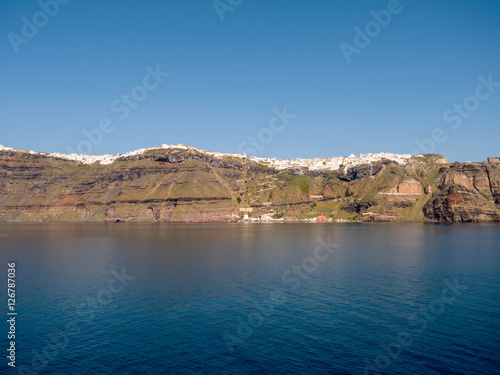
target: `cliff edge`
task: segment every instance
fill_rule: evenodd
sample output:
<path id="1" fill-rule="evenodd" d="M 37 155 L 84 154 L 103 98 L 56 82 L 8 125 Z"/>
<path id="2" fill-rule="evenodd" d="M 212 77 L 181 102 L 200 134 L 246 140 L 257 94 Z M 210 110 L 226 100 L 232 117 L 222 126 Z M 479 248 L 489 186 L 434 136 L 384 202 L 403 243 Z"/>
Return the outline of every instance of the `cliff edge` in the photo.
<path id="1" fill-rule="evenodd" d="M 107 164 L 96 162 L 89 163 L 46 154 L 3 148 L 0 152 L 0 221 L 20 222 L 67 221 L 127 221 L 202 222 L 236 221 L 244 216 L 301 219 L 323 216 L 333 220 L 382 221 L 496 222 L 500 222 L 500 164 L 493 161 L 477 163 L 450 163 L 440 155 L 423 155 L 405 158 L 404 163 L 384 159 L 356 166 L 342 165 L 336 170 L 313 170 L 301 166 L 281 169 L 248 158 L 209 154 L 192 148 L 160 148 L 114 158 Z"/>

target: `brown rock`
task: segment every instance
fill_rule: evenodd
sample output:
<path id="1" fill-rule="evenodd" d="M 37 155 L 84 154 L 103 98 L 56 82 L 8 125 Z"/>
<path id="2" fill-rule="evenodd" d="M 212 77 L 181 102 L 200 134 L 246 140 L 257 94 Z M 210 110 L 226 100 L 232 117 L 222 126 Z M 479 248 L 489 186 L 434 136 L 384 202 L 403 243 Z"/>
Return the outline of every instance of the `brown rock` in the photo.
<path id="1" fill-rule="evenodd" d="M 412 178 L 408 178 L 400 183 L 385 191 L 378 193 L 379 196 L 383 196 L 389 201 L 398 201 L 405 200 L 414 201 L 418 199 L 422 194 L 422 187 L 419 181 Z"/>

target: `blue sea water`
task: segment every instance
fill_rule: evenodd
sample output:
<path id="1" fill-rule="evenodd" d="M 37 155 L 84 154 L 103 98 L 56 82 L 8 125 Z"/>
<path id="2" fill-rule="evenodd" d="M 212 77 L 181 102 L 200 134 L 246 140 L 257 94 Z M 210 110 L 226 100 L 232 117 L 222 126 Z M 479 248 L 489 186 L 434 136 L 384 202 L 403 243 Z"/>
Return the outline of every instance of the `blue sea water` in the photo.
<path id="1" fill-rule="evenodd" d="M 7 263 L 16 263 L 16 369 L 9 366 L 5 355 L 0 367 L 1 374 L 421 374 L 500 374 L 500 225 L 381 224 L 227 224 L 53 223 L 49 224 L 0 224 L 0 258 L 4 275 L 4 320 L 7 321 Z M 4 322 L 2 349 L 7 354 L 9 323 Z"/>

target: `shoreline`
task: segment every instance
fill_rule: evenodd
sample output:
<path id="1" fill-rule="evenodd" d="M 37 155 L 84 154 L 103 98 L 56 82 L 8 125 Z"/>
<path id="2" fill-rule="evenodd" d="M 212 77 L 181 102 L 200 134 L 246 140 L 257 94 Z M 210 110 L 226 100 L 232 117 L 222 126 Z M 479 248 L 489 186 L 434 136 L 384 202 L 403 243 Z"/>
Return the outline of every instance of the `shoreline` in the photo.
<path id="1" fill-rule="evenodd" d="M 432 224 L 455 225 L 472 225 L 483 224 L 500 225 L 500 222 L 488 221 L 453 222 L 437 221 L 351 221 L 344 221 L 314 222 L 303 220 L 292 220 L 280 221 L 277 220 L 273 221 L 202 221 L 180 222 L 154 221 L 122 221 L 118 222 L 112 221 L 0 221 L 0 228 L 2 225 L 23 224 L 114 224 L 118 225 L 129 224 L 167 225 L 179 225 L 220 224 L 243 225 L 287 224 L 334 225 L 360 224 L 364 225 L 383 224 Z"/>

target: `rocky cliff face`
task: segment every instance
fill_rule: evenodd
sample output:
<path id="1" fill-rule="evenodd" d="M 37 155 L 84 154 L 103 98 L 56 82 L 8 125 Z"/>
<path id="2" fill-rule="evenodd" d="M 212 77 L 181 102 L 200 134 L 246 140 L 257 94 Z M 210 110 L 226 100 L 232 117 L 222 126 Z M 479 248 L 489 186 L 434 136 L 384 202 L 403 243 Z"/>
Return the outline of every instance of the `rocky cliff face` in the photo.
<path id="1" fill-rule="evenodd" d="M 0 161 L 0 220 L 7 221 L 123 221 L 130 220 L 184 222 L 201 221 L 226 221 L 233 220 L 238 211 L 231 194 L 235 187 L 234 182 L 241 178 L 240 166 L 229 161 L 200 160 L 201 155 L 178 154 L 158 155 L 153 153 L 146 157 L 142 156 L 118 161 L 110 165 L 86 165 L 76 162 L 11 151 L 5 152 Z"/>
<path id="2" fill-rule="evenodd" d="M 151 150 L 143 154 L 122 158 L 109 165 L 88 164 L 14 150 L 0 150 L 0 221 L 141 221 L 192 222 L 234 221 L 246 214 L 257 217 L 267 213 L 274 217 L 293 218 L 306 218 L 323 214 L 334 219 L 373 221 L 421 221 L 430 220 L 450 222 L 485 221 L 500 221 L 500 163 L 485 163 L 451 164 L 437 154 L 411 158 L 404 167 L 388 160 L 345 170 L 313 172 L 298 168 L 282 172 L 244 159 L 226 157 L 216 158 L 195 150 Z"/>
<path id="3" fill-rule="evenodd" d="M 378 195 L 383 197 L 390 201 L 416 201 L 422 195 L 423 191 L 422 184 L 417 180 L 413 178 L 409 177 L 392 187 L 384 191 L 378 193 Z"/>
<path id="4" fill-rule="evenodd" d="M 457 163 L 441 169 L 437 185 L 438 192 L 429 201 L 424 208 L 426 216 L 442 221 L 454 222 L 483 221 L 499 221 L 500 195 L 500 188 L 499 171 L 496 165 L 487 163 L 461 164 Z"/>

